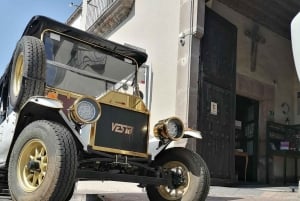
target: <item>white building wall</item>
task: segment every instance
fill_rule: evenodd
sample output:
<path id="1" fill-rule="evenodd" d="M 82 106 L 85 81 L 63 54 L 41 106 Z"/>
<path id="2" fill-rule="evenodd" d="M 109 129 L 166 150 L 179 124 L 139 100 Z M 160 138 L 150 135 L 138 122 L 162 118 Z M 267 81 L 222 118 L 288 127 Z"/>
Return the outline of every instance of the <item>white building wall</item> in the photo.
<path id="1" fill-rule="evenodd" d="M 69 24 L 72 26 L 76 28 L 81 29 L 82 28 L 81 25 L 82 27 L 81 23 L 82 15 L 81 14 L 71 23 L 73 24 Z"/>
<path id="2" fill-rule="evenodd" d="M 136 0 L 134 8 L 128 19 L 124 22 L 112 33 L 107 37 L 108 39 L 122 44 L 127 43 L 145 49 L 149 57 L 148 58 L 147 64 L 151 65 L 153 73 L 151 109 L 151 119 L 150 121 L 151 127 L 159 120 L 175 115 L 176 80 L 177 74 L 178 39 L 179 27 L 180 0 Z"/>

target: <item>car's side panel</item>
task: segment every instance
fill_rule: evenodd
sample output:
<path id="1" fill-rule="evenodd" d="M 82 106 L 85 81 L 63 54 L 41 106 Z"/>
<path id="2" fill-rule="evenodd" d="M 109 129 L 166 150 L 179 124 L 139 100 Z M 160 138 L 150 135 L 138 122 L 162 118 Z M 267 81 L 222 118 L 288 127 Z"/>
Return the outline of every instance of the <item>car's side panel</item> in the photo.
<path id="1" fill-rule="evenodd" d="M 3 166 L 5 166 L 7 158 L 10 148 L 13 138 L 16 124 L 17 118 L 17 114 L 14 112 L 13 112 L 9 114 L 5 121 L 4 120 L 0 126 L 0 167 Z"/>

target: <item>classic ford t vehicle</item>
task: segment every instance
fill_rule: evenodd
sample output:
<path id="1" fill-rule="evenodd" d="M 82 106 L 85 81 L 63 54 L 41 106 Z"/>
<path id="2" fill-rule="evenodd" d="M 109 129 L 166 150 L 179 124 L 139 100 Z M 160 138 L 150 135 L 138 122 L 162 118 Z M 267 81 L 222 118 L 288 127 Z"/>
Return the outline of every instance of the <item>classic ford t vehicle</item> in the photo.
<path id="1" fill-rule="evenodd" d="M 205 200 L 209 190 L 210 181 L 209 172 L 205 163 L 199 155 L 185 148 L 177 147 L 170 148 L 170 143 L 190 137 L 201 138 L 200 132 L 187 130 L 179 118 L 171 117 L 157 122 L 153 130 L 149 128 L 149 111 L 142 100 L 137 81 L 138 69 L 147 60 L 147 55 L 134 49 L 117 44 L 42 16 L 35 16 L 29 23 L 17 45 L 12 58 L 0 81 L 0 171 L 1 193 L 8 192 L 14 201 L 62 201 L 69 200 L 72 196 L 76 182 L 80 180 L 109 180 L 139 183 L 139 187 L 146 188 L 150 201 L 183 200 L 181 201 Z M 155 145 L 156 155 L 149 153 L 149 134 L 153 131 L 157 141 Z"/>

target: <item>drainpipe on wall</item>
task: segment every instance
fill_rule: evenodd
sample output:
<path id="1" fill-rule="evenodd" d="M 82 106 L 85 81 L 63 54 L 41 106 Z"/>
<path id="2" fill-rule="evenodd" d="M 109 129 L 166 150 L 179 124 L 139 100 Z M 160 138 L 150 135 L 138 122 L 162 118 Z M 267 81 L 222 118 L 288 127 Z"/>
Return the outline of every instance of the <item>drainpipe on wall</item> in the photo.
<path id="1" fill-rule="evenodd" d="M 198 93 L 199 69 L 200 43 L 202 37 L 204 33 L 205 0 L 180 0 L 180 16 L 179 39 L 178 57 L 177 66 L 177 82 L 176 105 L 176 115 L 180 117 L 184 121 L 185 126 L 193 129 L 197 129 L 198 121 L 197 123 L 198 115 Z M 196 150 L 196 140 L 190 140 L 188 144 L 188 148 L 192 150 Z"/>

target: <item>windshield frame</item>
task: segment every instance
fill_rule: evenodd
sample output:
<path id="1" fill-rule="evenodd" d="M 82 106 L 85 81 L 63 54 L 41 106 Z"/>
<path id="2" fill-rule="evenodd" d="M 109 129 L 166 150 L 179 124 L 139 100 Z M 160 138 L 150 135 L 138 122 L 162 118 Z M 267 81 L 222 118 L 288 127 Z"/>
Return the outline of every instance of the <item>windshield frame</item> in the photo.
<path id="1" fill-rule="evenodd" d="M 96 49 L 100 49 L 103 53 L 115 58 L 123 62 L 128 63 L 130 63 L 125 60 L 130 60 L 135 67 L 135 71 L 131 74 L 134 74 L 132 85 L 133 89 L 133 95 L 141 97 L 140 96 L 138 82 L 138 72 L 139 66 L 137 61 L 133 58 L 110 50 L 102 46 L 92 43 L 89 42 L 76 37 L 71 36 L 67 34 L 63 33 L 50 29 L 45 29 L 41 34 L 41 41 L 45 42 L 44 40 L 46 32 L 47 33 L 53 33 L 61 36 L 66 37 L 89 46 Z M 112 83 L 112 79 L 101 78 L 100 76 L 91 75 L 90 73 L 84 72 L 82 71 L 84 70 L 75 70 L 76 72 L 84 76 L 89 77 L 100 80 L 104 80 Z M 46 63 L 50 63 L 54 62 L 55 63 L 59 63 L 58 67 L 69 71 L 73 71 L 74 73 L 74 69 L 69 69 L 72 67 L 52 60 L 47 60 L 46 58 Z M 125 83 L 128 81 L 127 79 Z"/>

